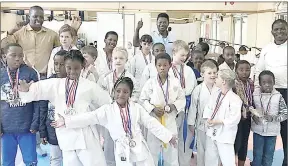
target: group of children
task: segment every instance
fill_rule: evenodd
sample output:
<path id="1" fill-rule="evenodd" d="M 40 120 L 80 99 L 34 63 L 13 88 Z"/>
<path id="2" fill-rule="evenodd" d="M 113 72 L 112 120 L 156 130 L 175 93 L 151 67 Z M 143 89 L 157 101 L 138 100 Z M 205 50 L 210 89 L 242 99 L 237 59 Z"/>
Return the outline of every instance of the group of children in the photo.
<path id="1" fill-rule="evenodd" d="M 225 47 L 223 51 L 224 62 L 219 67 L 215 60 L 205 58 L 208 52 L 205 43 L 199 43 L 194 50 L 190 52 L 189 47 L 184 41 L 178 40 L 173 43 L 172 55 L 167 54 L 163 43 L 154 43 L 151 35 L 143 35 L 140 40 L 141 55 L 130 56 L 125 48 L 117 47 L 118 34 L 110 30 L 105 36 L 105 48 L 97 50 L 94 46 L 86 46 L 79 50 L 72 44 L 76 34 L 70 26 L 64 25 L 59 32 L 61 47 L 55 48 L 52 52 L 48 66 L 48 78 L 40 81 L 36 71 L 23 63 L 23 48 L 18 44 L 13 43 L 6 46 L 4 54 L 5 64 L 1 69 L 1 104 L 2 162 L 4 166 L 14 165 L 18 144 L 20 148 L 24 163 L 29 166 L 37 165 L 36 142 L 36 134 L 38 130 L 43 144 L 50 143 L 50 166 L 60 166 L 63 161 L 63 166 L 153 166 L 189 166 L 196 147 L 198 166 L 231 166 L 236 165 L 243 166 L 246 159 L 250 129 L 254 132 L 254 138 L 263 142 L 254 142 L 253 166 L 272 165 L 276 137 L 280 132 L 280 122 L 287 119 L 287 106 L 282 96 L 272 87 L 275 83 L 275 76 L 269 71 L 262 71 L 259 76 L 260 88 L 254 88 L 253 80 L 249 79 L 251 72 L 251 64 L 245 60 L 241 60 L 235 63 L 235 49 L 230 46 Z M 101 144 L 101 137 L 104 137 L 104 145 Z"/>

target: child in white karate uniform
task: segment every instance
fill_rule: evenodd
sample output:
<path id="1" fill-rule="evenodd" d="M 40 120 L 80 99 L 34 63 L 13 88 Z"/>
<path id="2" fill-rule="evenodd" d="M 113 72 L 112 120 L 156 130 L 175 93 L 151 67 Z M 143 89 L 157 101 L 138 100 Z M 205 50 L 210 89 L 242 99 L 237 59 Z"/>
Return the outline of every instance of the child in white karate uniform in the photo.
<path id="1" fill-rule="evenodd" d="M 217 67 L 213 62 L 209 61 L 205 61 L 201 66 L 200 71 L 201 69 L 201 74 L 204 80 L 202 83 L 195 87 L 192 94 L 191 101 L 191 107 L 189 108 L 188 119 L 188 123 L 190 131 L 193 133 L 195 132 L 197 140 L 196 139 L 197 149 L 197 166 L 205 166 L 205 161 L 206 139 L 206 121 L 202 118 L 204 109 L 207 104 L 207 102 L 211 96 L 211 94 L 216 92 L 220 89 L 213 84 L 215 84 L 215 80 L 217 76 Z"/>
<path id="2" fill-rule="evenodd" d="M 132 79 L 134 84 L 136 85 L 134 90 L 132 94 L 132 98 L 133 102 L 139 100 L 137 99 L 139 95 L 138 87 L 134 77 L 125 69 L 125 64 L 127 63 L 128 59 L 128 54 L 125 48 L 117 47 L 113 50 L 112 57 L 112 64 L 114 71 L 107 73 L 104 77 L 100 77 L 98 83 L 103 90 L 108 91 L 112 98 L 112 92 L 114 91 L 113 87 L 116 81 L 122 77 L 128 77 Z M 103 136 L 104 140 L 104 152 L 106 160 L 108 166 L 112 165 L 111 166 L 115 165 L 114 148 L 114 144 L 108 130 L 102 126 L 99 126 L 98 128 Z"/>
<path id="3" fill-rule="evenodd" d="M 140 97 L 140 101 L 145 109 L 150 113 L 150 115 L 162 122 L 160 123 L 164 126 L 174 134 L 178 135 L 176 120 L 177 115 L 184 110 L 185 106 L 185 97 L 184 92 L 178 80 L 168 75 L 168 72 L 171 66 L 171 56 L 165 53 L 162 53 L 156 56 L 155 63 L 158 72 L 158 76 L 150 79 L 146 82 L 142 90 Z M 178 148 L 174 148 L 162 142 L 149 132 L 148 131 L 147 139 L 148 145 L 151 151 L 155 164 L 157 165 L 159 153 L 163 150 L 164 166 L 179 166 L 178 159 Z"/>
<path id="4" fill-rule="evenodd" d="M 76 39 L 77 33 L 77 31 L 69 25 L 68 24 L 64 24 L 59 30 L 59 37 L 61 45 L 62 46 L 57 47 L 52 50 L 50 58 L 48 64 L 47 74 L 47 78 L 48 78 L 54 74 L 55 74 L 54 67 L 54 58 L 55 54 L 61 50 L 65 50 L 68 51 L 73 49 L 74 50 L 78 50 L 78 48 L 74 45 Z"/>
<path id="5" fill-rule="evenodd" d="M 64 59 L 67 76 L 66 78 L 53 78 L 34 83 L 27 83 L 21 80 L 20 83 L 20 97 L 22 101 L 27 102 L 43 100 L 49 100 L 55 107 L 55 114 L 73 116 L 92 111 L 90 107 L 98 107 L 111 102 L 111 99 L 108 93 L 104 91 L 95 83 L 81 77 L 80 74 L 84 64 L 84 58 L 79 50 L 70 50 Z M 58 142 L 63 154 L 63 166 L 101 166 L 106 166 L 106 164 L 103 152 L 99 142 L 99 137 L 95 125 L 76 129 L 58 128 L 56 131 Z M 56 115 L 55 120 L 59 119 Z"/>
<path id="6" fill-rule="evenodd" d="M 114 86 L 114 102 L 110 104 L 106 104 L 95 111 L 83 114 L 77 116 L 61 118 L 52 125 L 59 127 L 65 125 L 66 128 L 77 128 L 95 124 L 100 124 L 107 128 L 111 134 L 114 143 L 116 166 L 154 166 L 153 160 L 146 142 L 141 133 L 140 124 L 142 124 L 149 129 L 150 132 L 154 134 L 157 138 L 166 143 L 171 143 L 176 147 L 177 142 L 175 136 L 172 136 L 172 133 L 160 124 L 156 119 L 151 117 L 142 106 L 130 100 L 133 89 L 133 81 L 128 77 L 123 77 L 118 79 Z"/>
<path id="7" fill-rule="evenodd" d="M 158 73 L 156 68 L 155 63 L 151 63 L 149 64 L 144 68 L 141 78 L 141 87 L 143 87 L 146 82 L 149 78 L 156 77 Z M 155 43 L 152 48 L 152 53 L 155 57 L 159 54 L 162 53 L 166 53 L 165 47 L 164 44 L 160 43 Z"/>
<path id="8" fill-rule="evenodd" d="M 95 66 L 97 66 L 97 71 L 100 77 L 103 75 L 107 74 L 108 72 L 112 71 L 112 53 L 114 49 L 117 45 L 118 39 L 118 34 L 114 31 L 110 31 L 105 34 L 105 38 L 104 40 L 105 44 L 105 48 L 102 48 L 98 49 L 98 56 L 95 62 Z"/>
<path id="9" fill-rule="evenodd" d="M 98 54 L 97 49 L 93 46 L 86 46 L 81 49 L 82 54 L 85 59 L 85 64 L 83 69 L 82 70 L 81 75 L 82 77 L 87 79 L 91 81 L 97 82 L 99 78 L 99 76 L 95 67 L 95 62 L 97 58 Z"/>
<path id="10" fill-rule="evenodd" d="M 235 68 L 236 64 L 235 59 L 236 61 L 235 51 L 234 47 L 230 46 L 226 46 L 223 50 L 223 54 L 224 62 L 220 65 L 219 66 L 219 70 L 228 69 L 235 72 Z"/>
<path id="11" fill-rule="evenodd" d="M 234 144 L 238 126 L 239 121 L 240 123 L 241 115 L 242 101 L 239 96 L 235 94 L 232 90 L 235 84 L 236 75 L 232 70 L 229 69 L 219 70 L 218 75 L 216 79 L 216 86 L 221 89 L 215 93 L 213 93 L 207 105 L 204 110 L 203 119 L 207 119 L 206 143 L 205 160 L 205 166 L 218 166 L 221 162 L 223 166 L 235 166 L 235 159 Z"/>
<path id="12" fill-rule="evenodd" d="M 143 35 L 140 40 L 140 48 L 141 52 L 140 54 L 136 54 L 130 62 L 130 68 L 129 66 L 130 72 L 135 78 L 138 83 L 136 84 L 140 85 L 141 77 L 145 67 L 149 64 L 152 63 L 154 63 L 155 59 L 151 52 L 151 48 L 153 43 L 153 40 L 151 36 L 149 35 Z"/>
<path id="13" fill-rule="evenodd" d="M 191 144 L 193 138 L 192 133 L 188 128 L 187 121 L 187 116 L 188 114 L 191 101 L 191 95 L 194 88 L 197 84 L 197 80 L 195 76 L 194 72 L 190 67 L 185 64 L 185 60 L 186 60 L 189 53 L 189 48 L 188 44 L 181 40 L 178 40 L 173 43 L 173 47 L 172 51 L 173 55 L 173 59 L 172 66 L 168 74 L 176 78 L 177 78 L 181 85 L 185 93 L 186 99 L 186 104 L 184 112 L 182 112 L 178 115 L 177 119 L 179 143 L 178 146 L 178 152 L 179 164 L 182 166 L 190 166 L 191 161 L 192 149 L 190 149 L 190 142 Z M 187 137 L 185 139 L 184 137 L 185 133 Z"/>

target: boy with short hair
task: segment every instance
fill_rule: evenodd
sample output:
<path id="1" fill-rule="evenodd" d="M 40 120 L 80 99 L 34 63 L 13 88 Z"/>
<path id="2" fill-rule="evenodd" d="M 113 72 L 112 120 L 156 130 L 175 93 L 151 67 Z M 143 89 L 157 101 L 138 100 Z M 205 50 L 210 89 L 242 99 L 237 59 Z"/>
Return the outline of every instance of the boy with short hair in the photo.
<path id="1" fill-rule="evenodd" d="M 203 118 L 203 112 L 209 98 L 211 98 L 211 94 L 216 92 L 220 89 L 213 84 L 215 84 L 215 80 L 217 76 L 217 67 L 213 62 L 209 61 L 205 61 L 201 66 L 201 74 L 204 80 L 200 85 L 196 86 L 194 90 L 193 89 L 192 97 L 191 106 L 189 110 L 188 118 L 187 122 L 192 133 L 196 132 L 197 137 L 197 166 L 205 166 L 205 161 L 206 141 L 206 128 L 205 121 Z"/>
<path id="2" fill-rule="evenodd" d="M 40 106 L 40 102 L 32 102 L 26 103 L 22 102 L 19 96 L 18 86 L 19 80 L 25 80 L 28 82 L 34 81 L 34 82 L 38 81 L 38 76 L 35 70 L 22 63 L 24 55 L 22 47 L 18 44 L 12 43 L 5 48 L 4 52 L 6 57 L 7 67 L 1 69 L 1 131 L 2 139 L 1 137 L 2 147 L 2 162 L 3 166 L 15 165 L 15 160 L 18 144 L 21 150 L 23 159 L 25 164 L 31 166 L 37 166 L 36 139 L 36 133 L 39 127 L 39 114 L 41 107 Z"/>
<path id="3" fill-rule="evenodd" d="M 95 67 L 95 62 L 97 58 L 98 54 L 97 49 L 93 46 L 86 46 L 81 49 L 82 54 L 85 59 L 85 65 L 81 73 L 81 75 L 82 77 L 87 79 L 91 81 L 97 82 L 99 78 L 99 76 Z"/>
<path id="4" fill-rule="evenodd" d="M 190 142 L 193 139 L 192 132 L 186 129 L 188 128 L 187 121 L 187 116 L 191 101 L 191 95 L 194 88 L 197 84 L 197 81 L 195 75 L 193 71 L 190 67 L 185 64 L 185 59 L 186 61 L 189 51 L 189 47 L 187 43 L 181 40 L 178 40 L 173 43 L 173 47 L 172 51 L 173 55 L 173 59 L 172 66 L 169 72 L 171 76 L 177 78 L 180 83 L 182 88 L 185 92 L 186 100 L 186 104 L 185 109 L 182 114 L 181 112 L 177 118 L 177 122 L 179 133 L 178 132 L 179 141 L 178 152 L 179 164 L 182 166 L 190 166 L 191 155 L 193 150 L 189 148 L 190 144 Z"/>
<path id="5" fill-rule="evenodd" d="M 235 68 L 236 64 L 235 62 L 236 58 L 235 53 L 235 49 L 231 46 L 226 46 L 223 51 L 223 55 L 224 61 L 220 66 L 219 64 L 219 70 L 226 69 L 230 69 L 230 70 L 235 72 Z"/>
<path id="6" fill-rule="evenodd" d="M 218 75 L 215 82 L 216 86 L 220 88 L 220 91 L 213 93 L 207 105 L 204 110 L 203 115 L 203 119 L 206 119 L 207 127 L 206 136 L 207 134 L 206 141 L 205 162 L 205 166 L 216 166 L 220 164 L 219 162 L 221 162 L 223 166 L 235 166 L 235 159 L 234 144 L 238 127 L 238 123 L 240 122 L 241 116 L 242 101 L 239 96 L 234 93 L 231 88 L 235 86 L 235 81 L 236 77 L 235 72 L 229 69 L 225 69 L 223 70 L 219 70 Z"/>
<path id="7" fill-rule="evenodd" d="M 149 64 L 144 68 L 141 79 L 141 87 L 145 84 L 148 79 L 152 77 L 156 77 L 157 75 L 157 70 L 155 64 L 156 63 L 151 63 Z M 160 43 L 155 43 L 152 47 L 152 53 L 154 56 L 155 58 L 158 54 L 162 53 L 166 53 L 165 46 L 164 44 Z"/>

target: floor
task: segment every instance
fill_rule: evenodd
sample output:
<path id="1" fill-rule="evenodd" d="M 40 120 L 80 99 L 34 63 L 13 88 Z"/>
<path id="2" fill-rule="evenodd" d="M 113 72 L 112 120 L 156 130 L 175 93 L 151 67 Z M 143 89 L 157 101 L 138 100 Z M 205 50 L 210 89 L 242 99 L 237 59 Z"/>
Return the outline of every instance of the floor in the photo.
<path id="1" fill-rule="evenodd" d="M 273 165 L 271 166 L 281 166 L 283 158 L 282 142 L 281 137 L 277 137 L 277 140 L 275 149 Z M 250 166 L 250 160 L 254 159 L 253 158 L 253 143 L 252 145 L 253 136 L 252 132 L 251 132 L 249 140 L 248 150 L 248 154 L 245 166 Z M 49 166 L 49 147 L 48 145 L 44 146 L 45 145 L 41 146 L 48 152 L 48 156 L 44 157 L 38 156 L 38 166 Z M 26 166 L 22 163 L 21 162 L 21 154 L 17 154 L 16 165 L 17 166 Z M 192 160 L 191 162 L 191 166 L 196 166 L 196 161 Z"/>

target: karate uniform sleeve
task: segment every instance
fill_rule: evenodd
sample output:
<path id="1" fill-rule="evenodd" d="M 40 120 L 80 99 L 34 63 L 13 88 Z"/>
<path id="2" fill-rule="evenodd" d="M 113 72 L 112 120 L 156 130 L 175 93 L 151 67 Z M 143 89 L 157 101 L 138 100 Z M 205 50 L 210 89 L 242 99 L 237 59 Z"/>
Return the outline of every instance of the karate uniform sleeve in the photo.
<path id="1" fill-rule="evenodd" d="M 140 123 L 144 125 L 149 131 L 159 139 L 165 143 L 169 143 L 169 142 L 173 136 L 171 132 L 164 127 L 157 119 L 156 121 L 156 118 L 150 116 L 147 112 L 142 106 L 138 105 L 138 109 L 140 113 Z"/>
<path id="2" fill-rule="evenodd" d="M 152 95 L 152 91 L 153 93 L 151 82 L 148 80 L 145 84 L 141 92 L 139 100 L 142 105 L 148 113 L 151 113 L 155 107 L 156 106 L 154 106 L 150 103 L 151 97 L 150 99 L 150 95 Z"/>
<path id="3" fill-rule="evenodd" d="M 279 111 L 278 115 L 277 115 L 273 117 L 273 121 L 271 122 L 281 122 L 287 119 L 287 106 L 283 97 L 281 96 L 279 104 Z"/>
<path id="4" fill-rule="evenodd" d="M 109 82 L 106 80 L 109 80 L 105 78 L 105 75 L 104 75 L 100 76 L 100 77 L 97 82 L 97 83 L 103 90 L 108 91 L 108 86 Z"/>
<path id="5" fill-rule="evenodd" d="M 93 83 L 91 95 L 93 95 L 93 103 L 97 106 L 96 108 L 98 107 L 106 104 L 110 104 L 112 101 L 112 100 L 108 92 L 102 89 L 101 88 L 101 87 L 93 82 L 91 83 Z"/>
<path id="6" fill-rule="evenodd" d="M 197 85 L 197 80 L 193 70 L 188 66 L 185 66 L 187 73 L 187 78 L 185 78 L 186 83 L 185 92 L 186 94 L 184 95 L 191 95 L 193 90 Z"/>
<path id="7" fill-rule="evenodd" d="M 255 78 L 254 82 L 255 81 L 254 85 L 257 86 L 259 86 L 259 81 L 258 77 L 260 73 L 264 70 L 265 70 L 265 60 L 266 50 L 267 49 L 263 48 L 260 54 L 259 60 L 258 61 L 256 65 L 255 66 Z"/>
<path id="8" fill-rule="evenodd" d="M 187 120 L 188 125 L 190 125 L 194 126 L 196 121 L 198 109 L 197 108 L 197 102 L 199 101 L 198 96 L 199 98 L 199 90 L 200 92 L 199 88 L 196 87 L 193 91 L 192 93 L 191 100 L 191 105 L 189 109 Z"/>
<path id="9" fill-rule="evenodd" d="M 42 80 L 31 84 L 31 85 L 28 92 L 19 92 L 19 96 L 20 96 L 22 102 L 27 103 L 34 101 L 45 100 L 49 100 L 49 101 L 53 100 L 55 92 L 55 85 L 59 80 L 56 79 L 58 78 L 52 78 L 50 79 Z"/>
<path id="10" fill-rule="evenodd" d="M 48 78 L 53 74 L 54 70 L 54 57 L 57 52 L 57 48 L 54 48 L 51 53 L 50 58 L 48 62 L 47 77 Z"/>
<path id="11" fill-rule="evenodd" d="M 65 124 L 66 128 L 83 128 L 92 125 L 98 124 L 104 126 L 108 123 L 107 115 L 106 114 L 106 110 L 110 108 L 109 107 L 108 105 L 103 105 L 103 106 L 95 110 L 95 111 L 83 113 L 75 116 L 69 116 L 65 117 Z"/>
<path id="12" fill-rule="evenodd" d="M 230 107 L 229 110 L 228 115 L 223 121 L 224 126 L 233 126 L 238 125 L 239 121 L 240 123 L 241 115 L 242 101 L 237 95 L 238 99 L 235 96 L 232 101 L 230 98 L 231 103 L 230 101 L 229 106 Z"/>
<path id="13" fill-rule="evenodd" d="M 40 119 L 40 112 L 42 112 L 45 108 L 45 102 L 43 101 L 35 101 L 31 102 L 33 103 L 33 109 L 34 107 L 33 112 L 34 110 L 32 121 L 30 128 L 32 130 L 39 131 Z M 39 78 L 40 79 L 36 70 L 32 72 L 31 76 L 31 80 L 33 80 L 35 82 L 39 82 Z"/>

